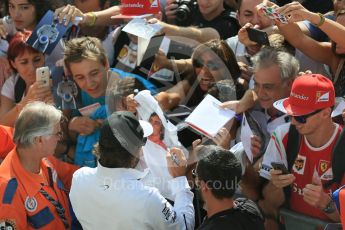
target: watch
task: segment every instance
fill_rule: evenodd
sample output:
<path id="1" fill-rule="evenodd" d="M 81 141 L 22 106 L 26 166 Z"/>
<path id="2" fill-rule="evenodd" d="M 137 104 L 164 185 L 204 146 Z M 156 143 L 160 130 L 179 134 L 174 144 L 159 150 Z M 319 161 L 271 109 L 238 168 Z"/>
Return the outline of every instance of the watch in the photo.
<path id="1" fill-rule="evenodd" d="M 335 202 L 331 199 L 330 201 L 324 209 L 322 209 L 323 212 L 327 214 L 330 214 L 336 211 L 334 203 Z"/>

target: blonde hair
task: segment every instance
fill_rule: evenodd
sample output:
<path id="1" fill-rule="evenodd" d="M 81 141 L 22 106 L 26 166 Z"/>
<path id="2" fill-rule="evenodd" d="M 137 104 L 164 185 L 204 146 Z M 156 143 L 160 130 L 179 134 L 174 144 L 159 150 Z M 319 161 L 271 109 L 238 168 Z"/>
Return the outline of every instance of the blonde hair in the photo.
<path id="1" fill-rule="evenodd" d="M 76 38 L 66 42 L 64 50 L 64 63 L 69 72 L 70 72 L 70 63 L 77 63 L 82 61 L 86 59 L 101 62 L 105 67 L 107 63 L 107 57 L 104 49 L 101 42 L 98 38 L 92 37 L 82 37 L 80 38 Z"/>

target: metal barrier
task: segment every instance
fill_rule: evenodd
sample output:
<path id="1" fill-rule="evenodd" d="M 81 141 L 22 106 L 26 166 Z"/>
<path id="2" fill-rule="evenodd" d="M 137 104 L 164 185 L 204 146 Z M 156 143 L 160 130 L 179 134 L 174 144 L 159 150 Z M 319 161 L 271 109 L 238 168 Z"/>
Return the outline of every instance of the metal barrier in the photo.
<path id="1" fill-rule="evenodd" d="M 340 228 L 336 228 L 342 225 L 340 224 L 329 223 L 319 219 L 304 215 L 284 208 L 279 209 L 279 216 L 284 219 L 285 229 L 288 230 L 313 230 L 322 229 L 333 230 L 338 229 Z"/>

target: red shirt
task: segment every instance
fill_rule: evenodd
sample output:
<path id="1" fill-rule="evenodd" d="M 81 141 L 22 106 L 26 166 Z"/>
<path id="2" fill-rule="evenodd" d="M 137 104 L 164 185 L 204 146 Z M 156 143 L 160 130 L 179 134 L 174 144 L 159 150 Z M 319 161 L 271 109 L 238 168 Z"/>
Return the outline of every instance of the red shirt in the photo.
<path id="1" fill-rule="evenodd" d="M 15 145 L 13 142 L 13 129 L 12 127 L 4 126 L 0 125 L 0 162 L 4 159 L 9 152 L 13 149 Z"/>
<path id="2" fill-rule="evenodd" d="M 341 131 L 341 127 L 339 126 L 337 131 L 327 144 L 320 148 L 314 148 L 309 145 L 303 137 L 298 155 L 292 168 L 292 172 L 296 179 L 292 185 L 292 189 L 290 201 L 290 208 L 295 211 L 317 218 L 325 220 L 329 220 L 329 218 L 318 208 L 312 206 L 307 203 L 303 200 L 303 188 L 308 184 L 324 184 L 333 178 L 332 168 L 331 165 L 332 156 L 331 154 Z M 335 191 L 338 187 L 335 183 L 330 188 L 324 189 L 324 192 L 329 194 L 331 196 L 333 191 Z M 345 184 L 344 178 L 341 184 Z"/>
<path id="3" fill-rule="evenodd" d="M 296 178 L 292 185 L 290 201 L 290 208 L 295 211 L 310 216 L 328 221 L 329 219 L 320 209 L 312 206 L 303 200 L 303 189 L 308 184 L 324 184 L 333 178 L 333 175 L 331 162 L 333 149 L 338 139 L 342 129 L 339 125 L 337 125 L 331 138 L 326 144 L 319 148 L 314 148 L 310 146 L 304 136 L 302 138 L 298 154 L 291 171 Z M 261 176 L 267 179 L 270 179 L 271 162 L 283 162 L 287 167 L 287 155 L 286 151 L 288 132 L 290 124 L 284 124 L 286 125 L 279 126 L 276 131 L 272 134 L 271 139 L 265 152 L 260 173 Z M 323 191 L 330 194 L 337 189 L 338 185 L 334 184 L 329 188 Z M 345 178 L 342 179 L 341 185 L 345 184 Z"/>
<path id="4" fill-rule="evenodd" d="M 25 170 L 20 162 L 16 149 L 13 149 L 4 160 L 0 166 L 0 226 L 12 226 L 13 229 L 33 229 L 37 228 L 44 229 L 65 229 L 64 225 L 57 212 L 54 205 L 43 196 L 39 190 L 43 188 L 55 201 L 59 201 L 64 209 L 66 218 L 71 227 L 71 218 L 69 206 L 68 193 L 70 186 L 72 176 L 77 167 L 57 160 L 53 157 L 45 158 L 41 160 L 41 174 L 34 174 Z"/>

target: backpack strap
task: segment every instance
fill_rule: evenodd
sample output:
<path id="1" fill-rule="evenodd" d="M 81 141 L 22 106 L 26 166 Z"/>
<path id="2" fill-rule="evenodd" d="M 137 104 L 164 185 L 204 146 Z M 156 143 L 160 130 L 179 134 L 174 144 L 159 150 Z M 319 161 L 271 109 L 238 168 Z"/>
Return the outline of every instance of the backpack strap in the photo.
<path id="1" fill-rule="evenodd" d="M 288 168 L 289 171 L 291 171 L 293 165 L 298 153 L 300 145 L 300 135 L 297 130 L 295 126 L 291 124 L 289 128 L 288 136 L 286 153 Z"/>
<path id="2" fill-rule="evenodd" d="M 345 153 L 344 155 L 345 149 L 345 129 L 342 129 L 342 130 L 333 149 L 332 156 L 332 165 L 333 179 L 326 183 L 325 186 L 326 188 L 330 187 L 333 183 L 338 183 L 336 184 L 340 185 L 344 175 L 345 171 L 344 163 L 345 161 Z"/>
<path id="3" fill-rule="evenodd" d="M 292 167 L 296 158 L 297 157 L 300 146 L 300 139 L 301 139 L 300 135 L 297 130 L 295 126 L 291 124 L 289 128 L 288 135 L 287 146 L 286 153 L 288 168 L 289 172 L 291 172 Z M 286 201 L 289 200 L 289 199 L 291 195 L 291 188 L 290 186 L 286 186 L 283 190 L 284 190 L 285 198 Z"/>

